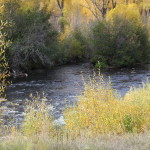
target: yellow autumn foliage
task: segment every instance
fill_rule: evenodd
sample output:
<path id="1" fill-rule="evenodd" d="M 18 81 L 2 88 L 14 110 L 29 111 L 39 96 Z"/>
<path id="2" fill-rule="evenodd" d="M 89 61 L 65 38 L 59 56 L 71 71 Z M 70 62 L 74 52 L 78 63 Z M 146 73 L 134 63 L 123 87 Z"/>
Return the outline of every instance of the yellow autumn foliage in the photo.
<path id="1" fill-rule="evenodd" d="M 7 85 L 8 84 L 7 77 L 9 77 L 8 68 L 8 63 L 6 59 L 5 51 L 8 46 L 9 46 L 10 42 L 11 41 L 6 41 L 5 39 L 7 35 L 4 30 L 9 26 L 8 22 L 5 22 L 1 20 L 0 23 L 0 104 L 3 97 L 4 99 L 4 92 Z"/>
<path id="2" fill-rule="evenodd" d="M 92 78 L 89 83 L 85 83 L 85 87 L 82 96 L 78 96 L 79 102 L 75 106 L 67 109 L 64 113 L 66 125 L 66 129 L 72 132 L 79 133 L 80 131 L 84 131 L 88 134 L 93 135 L 102 133 L 103 135 L 108 133 L 113 134 L 121 134 L 127 132 L 133 132 L 137 133 L 149 130 L 150 124 L 150 91 L 150 84 L 143 88 L 138 89 L 134 89 L 134 90 L 127 93 L 125 97 L 121 99 L 111 87 L 111 84 L 109 83 L 106 84 L 101 76 L 98 81 Z M 135 94 L 140 93 L 137 95 Z"/>
<path id="3" fill-rule="evenodd" d="M 131 20 L 134 23 L 136 24 L 134 25 L 141 24 L 141 21 L 139 9 L 137 5 L 135 4 L 130 4 L 128 5 L 116 5 L 118 6 L 114 9 L 113 9 L 107 13 L 106 18 L 106 20 L 113 23 L 116 19 L 123 19 L 130 22 Z"/>
<path id="4" fill-rule="evenodd" d="M 32 99 L 29 101 L 27 101 L 25 111 L 25 117 L 23 122 L 22 125 L 21 129 L 25 136 L 31 136 L 43 134 L 48 135 L 52 133 L 50 132 L 54 130 L 52 123 L 53 118 L 50 114 L 50 109 L 52 108 L 47 107 L 46 103 L 46 99 L 43 95 L 42 99 L 38 94 L 35 96 L 34 97 L 31 93 L 30 98 Z"/>
<path id="5" fill-rule="evenodd" d="M 125 104 L 131 105 L 135 108 L 134 111 L 134 112 L 139 114 L 138 117 L 138 118 L 143 124 L 144 125 L 145 123 L 145 126 L 143 126 L 143 129 L 146 129 L 147 126 L 149 130 L 150 128 L 150 84 L 146 83 L 148 84 L 143 85 L 143 87 L 139 88 L 131 88 L 131 90 L 125 95 L 124 100 Z"/>

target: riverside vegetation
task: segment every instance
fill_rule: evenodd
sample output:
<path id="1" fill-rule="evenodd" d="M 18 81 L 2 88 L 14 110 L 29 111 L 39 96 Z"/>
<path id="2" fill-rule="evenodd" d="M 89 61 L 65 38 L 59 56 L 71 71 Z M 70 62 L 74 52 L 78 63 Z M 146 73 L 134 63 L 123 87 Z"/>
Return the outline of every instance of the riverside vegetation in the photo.
<path id="1" fill-rule="evenodd" d="M 8 135 L 0 137 L 0 149 L 7 150 L 15 150 L 19 149 L 28 150 L 38 149 L 36 150 L 63 149 L 88 149 L 92 150 L 99 149 L 118 149 L 122 150 L 134 148 L 140 150 L 145 149 L 149 149 L 150 112 L 150 84 L 143 85 L 143 87 L 139 88 L 133 88 L 122 98 L 111 88 L 111 84 L 104 81 L 102 76 L 98 76 L 100 77 L 91 79 L 86 83 L 83 93 L 78 97 L 78 101 L 74 107 L 65 108 L 67 109 L 62 113 L 64 114 L 65 126 L 58 126 L 54 124 L 54 118 L 50 114 L 53 108 L 48 108 L 46 104 L 46 97 L 34 96 L 31 95 L 32 101 L 27 102 L 26 108 L 25 110 L 26 114 L 22 125 L 19 129 L 13 126 L 7 129 L 5 134 Z"/>
<path id="2" fill-rule="evenodd" d="M 7 60 L 9 64 L 11 72 L 28 72 L 35 69 L 44 68 L 49 68 L 53 66 L 69 63 L 74 63 L 84 61 L 92 62 L 97 67 L 107 67 L 111 66 L 116 67 L 128 67 L 140 64 L 149 63 L 150 58 L 149 25 L 149 0 L 134 1 L 130 0 L 125 2 L 124 0 L 114 1 L 105 0 L 102 2 L 99 0 L 95 2 L 92 0 L 79 0 L 78 2 L 73 0 L 67 1 L 69 0 L 30 0 L 0 0 L 1 7 L 0 8 L 0 19 L 8 22 L 12 24 L 9 28 L 7 28 L 8 39 L 12 41 L 12 45 L 6 49 Z M 98 6 L 101 8 L 99 11 Z"/>
<path id="3" fill-rule="evenodd" d="M 0 116 L 3 112 L 3 108 L 1 107 L 2 101 L 3 103 L 6 99 L 5 100 L 6 96 L 5 98 L 6 95 L 4 93 L 6 88 L 9 83 L 7 80 L 7 79 L 9 76 L 8 67 L 8 63 L 6 59 L 5 49 L 9 46 L 10 42 L 11 41 L 6 41 L 6 39 L 5 39 L 7 35 L 4 30 L 6 30 L 4 29 L 10 26 L 7 22 L 5 22 L 1 21 L 0 24 Z M 0 125 L 2 123 L 1 119 L 0 121 Z"/>
<path id="4" fill-rule="evenodd" d="M 35 0 L 31 1 L 7 0 L 0 0 L 0 17 L 1 21 L 0 30 L 0 102 L 5 99 L 4 91 L 8 83 L 6 79 L 9 75 L 8 66 L 10 66 L 10 70 L 18 72 L 27 72 L 33 69 L 50 67 L 70 62 L 78 62 L 85 59 L 92 62 L 98 68 L 110 66 L 121 67 L 125 67 L 143 63 L 149 63 L 150 57 L 149 30 L 148 21 L 142 12 L 148 12 L 148 2 L 145 0 L 145 5 L 141 5 L 140 1 L 130 4 L 130 1 L 126 1 L 126 5 L 120 0 L 121 4 L 115 3 L 107 5 L 106 1 L 103 1 L 107 7 L 103 8 L 99 12 L 96 6 L 101 6 L 101 3 L 94 5 L 92 0 L 89 0 L 88 6 L 84 3 L 84 9 L 80 10 L 77 5 L 73 5 L 76 9 L 72 9 L 73 15 L 69 14 L 69 9 L 74 3 L 64 3 L 64 0 L 55 2 L 60 7 L 61 16 L 58 21 L 59 27 L 54 26 L 52 19 L 54 14 L 60 12 L 57 10 L 52 10 L 53 6 L 48 0 L 42 1 Z M 122 150 L 130 149 L 149 150 L 150 114 L 150 84 L 148 83 L 139 88 L 132 88 L 122 99 L 111 86 L 111 83 L 106 83 L 101 75 L 89 79 L 88 83 L 84 82 L 84 90 L 78 98 L 78 102 L 72 107 L 68 107 L 63 113 L 65 122 L 65 126 L 58 126 L 54 124 L 54 119 L 51 114 L 52 108 L 47 107 L 45 97 L 35 96 L 31 96 L 31 100 L 27 102 L 25 110 L 26 114 L 20 129 L 12 125 L 6 126 L 2 126 L 2 120 L 0 123 L 1 126 L 0 149 L 5 150 L 24 150 L 75 149 L 93 150 L 98 149 L 118 149 Z M 69 20 L 71 16 L 79 18 L 78 14 L 80 12 L 88 15 L 86 25 L 82 21 L 75 24 Z M 89 20 L 93 13 L 96 19 Z M 0 113 L 3 113 L 2 109 L 0 105 Z M 10 46 L 9 38 L 12 42 Z"/>

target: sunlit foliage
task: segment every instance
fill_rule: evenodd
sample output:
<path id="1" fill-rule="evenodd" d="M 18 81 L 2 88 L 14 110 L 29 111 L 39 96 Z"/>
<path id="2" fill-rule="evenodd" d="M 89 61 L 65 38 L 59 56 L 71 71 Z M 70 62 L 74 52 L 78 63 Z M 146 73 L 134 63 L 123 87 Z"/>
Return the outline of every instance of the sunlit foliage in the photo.
<path id="1" fill-rule="evenodd" d="M 10 25 L 6 22 L 3 22 L 1 19 L 0 24 L 0 101 L 1 103 L 1 99 L 4 95 L 4 92 L 6 87 L 8 83 L 6 79 L 7 79 L 8 76 L 9 78 L 8 65 L 6 58 L 5 51 L 5 50 L 9 45 L 10 41 L 6 41 L 5 37 L 8 35 L 5 33 L 5 28 L 9 26 Z"/>
<path id="2" fill-rule="evenodd" d="M 136 4 L 131 4 L 127 6 L 125 5 L 118 5 L 115 9 L 111 10 L 108 14 L 107 12 L 106 20 L 107 20 L 113 23 L 115 20 L 116 19 L 123 19 L 121 20 L 125 19 L 125 20 L 130 22 L 131 21 L 135 26 L 141 23 L 140 15 L 138 7 Z"/>
<path id="3" fill-rule="evenodd" d="M 6 88 L 9 83 L 7 80 L 7 79 L 10 75 L 9 74 L 8 63 L 6 59 L 6 48 L 10 45 L 10 41 L 6 41 L 6 37 L 7 35 L 5 31 L 5 27 L 6 28 L 10 25 L 6 22 L 3 22 L 1 19 L 0 24 L 0 115 L 3 113 L 3 109 L 1 105 L 2 102 L 6 101 L 6 97 L 5 92 Z M 0 120 L 0 125 L 2 122 L 2 120 Z"/>
<path id="4" fill-rule="evenodd" d="M 90 82 L 86 83 L 85 84 L 85 88 L 83 94 L 83 95 L 78 98 L 79 100 L 75 106 L 76 107 L 69 108 L 64 112 L 66 124 L 66 129 L 70 131 L 74 131 L 74 133 L 78 133 L 79 135 L 80 131 L 83 131 L 87 133 L 87 134 L 94 135 L 101 133 L 105 134 L 106 133 L 117 134 L 115 133 L 135 132 L 137 133 L 149 130 L 150 124 L 150 117 L 149 119 L 150 111 L 150 103 L 149 98 L 150 100 L 149 89 L 149 84 L 146 86 L 140 89 L 135 89 L 127 94 L 124 99 L 119 99 L 119 96 L 117 96 L 111 87 L 112 86 L 108 83 L 107 85 L 104 81 L 102 77 L 100 77 L 100 80 L 94 79 L 90 79 Z M 135 94 L 138 93 L 137 95 Z"/>
<path id="5" fill-rule="evenodd" d="M 51 66 L 56 63 L 52 59 L 59 60 L 56 58 L 60 57 L 59 62 L 63 62 L 62 57 L 70 59 L 70 53 L 74 55 L 77 58 L 84 57 L 83 51 L 84 47 L 89 47 L 88 54 L 89 57 L 93 52 L 97 51 L 101 53 L 102 51 L 107 52 L 108 56 L 101 57 L 94 53 L 94 63 L 101 62 L 102 66 L 111 65 L 123 66 L 132 65 L 135 63 L 140 63 L 143 61 L 141 57 L 143 51 L 146 58 L 149 49 L 146 44 L 147 40 L 148 32 L 144 25 L 149 23 L 148 17 L 150 12 L 148 0 L 78 0 L 80 1 L 72 0 L 4 0 L 0 0 L 1 6 L 1 17 L 6 20 L 13 21 L 14 25 L 10 30 L 9 36 L 13 42 L 13 44 L 9 51 L 9 60 L 12 68 L 17 68 L 18 70 L 27 71 L 38 66 Z M 83 44 L 80 43 L 80 39 L 76 38 L 72 40 L 73 35 L 76 28 L 80 28 L 82 32 L 88 32 L 85 38 L 89 38 L 89 41 Z M 98 20 L 107 20 L 107 25 L 103 24 L 100 28 L 96 28 L 93 34 L 92 27 L 93 23 Z M 120 55 L 124 55 L 124 60 L 118 60 L 115 58 L 116 62 L 111 61 L 114 50 L 117 54 L 113 57 L 122 58 Z M 53 26 L 58 34 L 52 37 L 48 37 L 48 33 L 53 34 Z M 138 53 L 132 57 L 132 49 L 138 49 Z M 61 42 L 57 42 L 58 35 Z M 91 45 L 94 40 L 96 46 Z M 38 35 L 39 31 L 44 34 Z M 126 52 L 131 55 L 126 56 Z M 63 49 L 65 44 L 66 46 L 64 51 Z M 122 46 L 127 47 L 125 50 Z M 107 31 L 103 34 L 103 30 Z M 32 49 L 31 53 L 29 53 L 30 49 Z M 25 54 L 28 57 L 24 57 Z M 97 38 L 99 35 L 100 39 Z"/>
<path id="6" fill-rule="evenodd" d="M 51 134 L 51 133 L 54 129 L 52 123 L 53 118 L 52 117 L 50 114 L 52 107 L 47 107 L 46 103 L 46 99 L 43 95 L 42 99 L 38 94 L 35 96 L 30 95 L 31 99 L 31 101 L 27 101 L 25 111 L 26 114 L 21 128 L 24 135 L 29 136 L 33 136 L 43 134 L 47 135 Z"/>

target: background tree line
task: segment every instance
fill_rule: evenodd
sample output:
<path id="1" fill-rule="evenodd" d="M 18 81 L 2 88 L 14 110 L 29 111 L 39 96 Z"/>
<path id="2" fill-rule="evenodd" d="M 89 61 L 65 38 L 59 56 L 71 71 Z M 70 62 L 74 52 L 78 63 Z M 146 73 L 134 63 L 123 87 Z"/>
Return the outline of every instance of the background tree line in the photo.
<path id="1" fill-rule="evenodd" d="M 7 59 L 9 63 L 11 70 L 20 72 L 27 72 L 34 69 L 41 68 L 48 68 L 53 66 L 71 62 L 90 61 L 98 67 L 105 67 L 109 66 L 120 67 L 132 66 L 138 64 L 145 63 L 149 63 L 150 58 L 149 35 L 150 5 L 149 0 L 78 0 L 80 1 L 72 0 L 0 0 L 0 20 L 11 22 L 11 26 L 6 29 L 7 33 L 6 39 L 12 41 L 11 46 L 5 50 Z"/>

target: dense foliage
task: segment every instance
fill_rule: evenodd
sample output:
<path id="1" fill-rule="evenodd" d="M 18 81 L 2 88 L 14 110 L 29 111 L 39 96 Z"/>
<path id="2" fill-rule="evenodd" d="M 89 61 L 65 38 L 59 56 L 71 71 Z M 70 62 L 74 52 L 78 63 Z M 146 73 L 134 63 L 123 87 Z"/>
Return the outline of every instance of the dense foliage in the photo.
<path id="1" fill-rule="evenodd" d="M 105 67 L 112 66 L 119 67 L 132 66 L 140 63 L 148 63 L 150 57 L 149 55 L 150 51 L 149 44 L 149 33 L 147 24 L 149 19 L 149 4 L 147 0 L 143 1 L 134 1 L 130 0 L 126 2 L 122 0 L 116 1 L 110 1 L 106 0 L 102 1 L 85 0 L 81 1 L 70 0 L 34 0 L 30 1 L 28 0 L 24 1 L 18 0 L 0 0 L 1 7 L 0 11 L 1 13 L 0 18 L 12 22 L 12 28 L 7 29 L 9 37 L 13 44 L 7 51 L 7 56 L 11 69 L 23 72 L 38 68 L 44 68 L 66 63 L 71 62 L 79 62 L 86 59 L 90 62 L 89 58 L 98 67 Z"/>
<path id="2" fill-rule="evenodd" d="M 31 136 L 39 134 L 45 134 L 49 135 L 53 130 L 54 132 L 54 128 L 52 124 L 53 120 L 53 118 L 50 114 L 50 109 L 51 108 L 47 107 L 46 102 L 47 99 L 43 96 L 42 98 L 37 94 L 36 96 L 30 95 L 31 101 L 29 101 L 26 103 L 26 107 L 25 110 L 26 116 L 23 122 L 22 129 L 23 134 L 27 136 Z"/>
<path id="3" fill-rule="evenodd" d="M 10 41 L 6 40 L 7 39 L 7 35 L 6 31 L 7 27 L 8 27 L 11 25 L 7 23 L 9 22 L 5 22 L 1 20 L 0 21 L 0 115 L 2 115 L 3 111 L 4 110 L 2 106 L 2 102 L 6 101 L 6 97 L 5 92 L 6 88 L 9 83 L 7 79 L 10 75 L 9 74 L 9 70 L 8 63 L 6 59 L 6 48 L 10 45 Z M 1 126 L 3 122 L 2 116 L 0 116 L 0 129 L 1 131 Z"/>
<path id="4" fill-rule="evenodd" d="M 121 142 L 120 140 L 121 149 L 125 150 L 132 147 L 139 149 L 143 149 L 143 146 L 146 150 L 149 146 L 149 139 L 150 119 L 149 117 L 150 113 L 149 109 L 150 103 L 149 98 L 150 100 L 150 84 L 148 83 L 140 88 L 133 88 L 126 94 L 124 98 L 119 98 L 116 93 L 111 87 L 111 84 L 105 82 L 102 76 L 99 76 L 99 78 L 95 77 L 86 82 L 82 95 L 78 97 L 78 101 L 74 107 L 67 108 L 63 113 L 65 118 L 66 126 L 59 126 L 55 124 L 53 118 L 51 117 L 52 107 L 47 105 L 47 99 L 38 95 L 35 96 L 31 95 L 32 100 L 28 101 L 25 110 L 26 114 L 24 120 L 22 124 L 21 129 L 18 129 L 13 127 L 8 130 L 11 135 L 4 138 L 0 142 L 0 148 L 8 150 L 21 149 L 27 149 L 31 150 L 36 149 L 41 150 L 60 149 L 58 150 L 67 149 L 83 149 L 83 147 L 87 148 L 87 145 L 93 149 L 97 149 L 102 148 L 105 140 L 109 149 L 113 147 L 115 142 L 117 142 L 114 149 L 118 150 L 118 138 L 122 138 Z M 129 136 L 128 145 L 126 139 L 126 138 Z M 108 144 L 109 138 L 112 144 Z M 125 147 L 122 147 L 122 145 L 125 141 Z M 80 144 L 82 141 L 85 145 Z M 98 144 L 102 141 L 101 145 Z M 134 138 L 135 135 L 138 138 Z M 91 144 L 90 146 L 89 141 Z"/>
<path id="5" fill-rule="evenodd" d="M 150 114 L 149 110 L 150 102 L 149 100 L 150 96 L 149 89 L 150 91 L 150 85 L 148 84 L 138 89 L 131 89 L 131 91 L 126 94 L 124 98 L 120 99 L 116 92 L 111 88 L 111 84 L 106 84 L 100 75 L 100 80 L 95 79 L 91 79 L 89 83 L 85 83 L 85 89 L 82 96 L 79 96 L 79 100 L 75 106 L 76 107 L 69 108 L 65 111 L 64 116 L 65 114 L 66 129 L 78 135 L 80 131 L 84 131 L 85 133 L 91 135 L 104 134 L 111 133 L 109 134 L 127 133 L 125 132 L 132 133 L 137 133 L 147 131 L 150 129 L 150 118 L 148 117 Z"/>
<path id="6" fill-rule="evenodd" d="M 15 24 L 13 28 L 10 30 L 14 31 L 11 33 L 11 37 L 13 44 L 9 51 L 11 63 L 11 67 L 15 69 L 23 70 L 27 70 L 40 67 L 53 65 L 53 58 L 57 50 L 57 37 L 58 33 L 54 30 L 48 20 L 50 16 L 50 15 L 45 13 L 45 10 L 38 11 L 37 9 L 37 11 L 25 12 L 27 13 L 20 12 L 16 15 L 14 16 L 13 20 Z"/>
<path id="7" fill-rule="evenodd" d="M 64 57 L 66 62 L 78 62 L 84 58 L 85 57 L 86 47 L 86 40 L 82 32 L 81 32 L 80 28 L 76 28 L 75 30 L 74 28 L 74 31 L 68 33 L 62 41 L 63 48 L 64 52 L 62 53 L 64 53 Z"/>
<path id="8" fill-rule="evenodd" d="M 0 104 L 5 100 L 4 92 L 8 84 L 6 79 L 9 75 L 9 65 L 11 74 L 15 77 L 22 72 L 28 72 L 35 69 L 48 68 L 66 63 L 75 63 L 83 61 L 87 61 L 91 62 L 98 68 L 111 66 L 116 67 L 128 67 L 145 63 L 150 63 L 150 28 L 149 24 L 150 20 L 150 5 L 149 0 L 58 0 L 0 0 L 0 20 L 4 20 L 0 22 Z M 149 135 L 150 125 L 150 84 L 148 83 L 139 89 L 133 88 L 122 98 L 113 90 L 110 83 L 106 83 L 101 75 L 97 78 L 90 79 L 88 83 L 84 83 L 84 90 L 78 98 L 78 102 L 72 107 L 67 108 L 63 113 L 66 125 L 61 127 L 56 125 L 50 113 L 53 108 L 47 106 L 47 100 L 44 96 L 42 99 L 39 95 L 31 97 L 26 106 L 24 120 L 19 129 L 11 125 L 7 126 L 7 130 L 3 129 L 1 133 L 9 133 L 10 137 L 4 137 L 4 141 L 0 139 L 0 149 L 27 149 L 31 150 L 35 149 L 39 150 L 60 149 L 69 143 L 69 149 L 90 149 L 86 145 L 74 146 L 72 144 L 78 137 L 81 144 L 81 138 L 84 144 L 85 139 L 93 136 L 97 137 L 102 134 L 107 134 L 112 134 L 141 133 L 147 132 Z M 103 142 L 100 148 L 105 149 Z M 0 115 L 4 110 L 0 107 Z M 132 146 L 137 139 L 134 142 L 130 141 Z M 114 142 L 111 138 L 112 146 Z M 107 148 L 112 150 L 112 147 Z M 2 119 L 0 117 L 0 124 Z"/>
<path id="9" fill-rule="evenodd" d="M 8 67 L 8 63 L 6 59 L 6 49 L 9 45 L 10 43 L 10 41 L 6 41 L 6 37 L 7 35 L 5 31 L 5 29 L 10 25 L 6 22 L 3 22 L 1 19 L 0 24 L 0 104 L 2 100 L 3 97 L 4 99 L 4 92 L 7 85 L 8 84 L 7 77 L 9 77 Z"/>
<path id="10" fill-rule="evenodd" d="M 123 5 L 118 7 L 117 7 L 108 13 L 107 16 L 106 21 L 103 21 L 96 24 L 93 30 L 93 34 L 94 38 L 93 40 L 95 47 L 95 51 L 93 61 L 98 61 L 106 63 L 108 65 L 120 67 L 127 66 L 132 66 L 138 63 L 146 63 L 149 61 L 150 55 L 150 50 L 148 38 L 148 31 L 145 26 L 144 27 L 140 19 L 140 15 L 136 5 L 131 5 L 127 6 Z"/>

